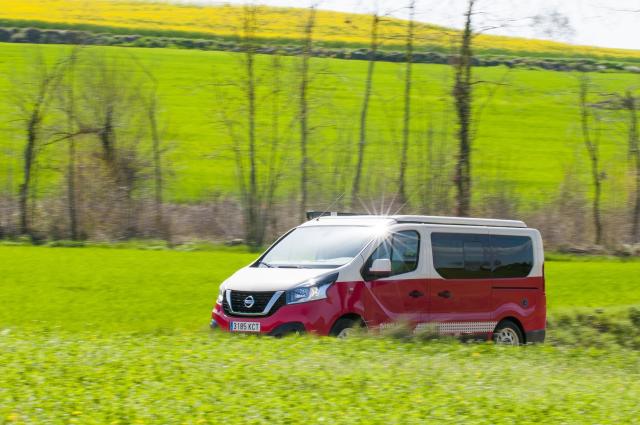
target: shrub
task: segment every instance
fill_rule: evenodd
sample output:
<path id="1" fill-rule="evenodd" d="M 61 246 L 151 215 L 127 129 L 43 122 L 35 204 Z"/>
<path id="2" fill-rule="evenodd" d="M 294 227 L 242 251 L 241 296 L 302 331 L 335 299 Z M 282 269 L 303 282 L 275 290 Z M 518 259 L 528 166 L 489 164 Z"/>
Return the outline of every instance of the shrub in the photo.
<path id="1" fill-rule="evenodd" d="M 630 307 L 628 314 L 631 322 L 640 332 L 640 308 L 636 308 L 632 307 L 631 309 Z"/>
<path id="2" fill-rule="evenodd" d="M 11 36 L 11 32 L 8 30 L 1 28 L 0 29 L 0 42 L 7 42 L 10 40 Z"/>

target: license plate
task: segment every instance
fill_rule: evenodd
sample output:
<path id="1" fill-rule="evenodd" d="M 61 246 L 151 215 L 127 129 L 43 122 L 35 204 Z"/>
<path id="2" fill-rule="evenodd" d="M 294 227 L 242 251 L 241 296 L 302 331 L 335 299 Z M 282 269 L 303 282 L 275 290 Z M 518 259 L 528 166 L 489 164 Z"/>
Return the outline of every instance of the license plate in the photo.
<path id="1" fill-rule="evenodd" d="M 231 322 L 230 329 L 233 332 L 260 332 L 260 322 L 239 322 L 235 321 Z"/>

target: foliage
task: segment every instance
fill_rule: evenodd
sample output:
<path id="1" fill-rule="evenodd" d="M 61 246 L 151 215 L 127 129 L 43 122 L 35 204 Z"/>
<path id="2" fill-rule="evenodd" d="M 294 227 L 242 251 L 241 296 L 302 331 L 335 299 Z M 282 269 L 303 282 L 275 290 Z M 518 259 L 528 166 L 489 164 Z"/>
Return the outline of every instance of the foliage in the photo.
<path id="1" fill-rule="evenodd" d="M 640 309 L 632 307 L 626 310 L 622 310 L 612 313 L 603 309 L 587 312 L 562 313 L 554 316 L 549 322 L 550 337 L 548 341 L 550 344 L 571 346 L 594 347 L 605 349 L 614 345 L 640 350 Z"/>

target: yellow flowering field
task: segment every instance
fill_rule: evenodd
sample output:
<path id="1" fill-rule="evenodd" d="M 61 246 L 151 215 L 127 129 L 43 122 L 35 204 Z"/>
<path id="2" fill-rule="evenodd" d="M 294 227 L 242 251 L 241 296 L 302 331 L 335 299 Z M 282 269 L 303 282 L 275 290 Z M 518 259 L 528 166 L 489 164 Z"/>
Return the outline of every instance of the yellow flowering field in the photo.
<path id="1" fill-rule="evenodd" d="M 0 21 L 34 21 L 53 26 L 57 23 L 68 25 L 83 25 L 107 28 L 127 29 L 161 33 L 184 33 L 189 35 L 230 37 L 238 34 L 242 19 L 242 7 L 225 5 L 215 6 L 178 5 L 167 2 L 159 2 L 128 0 L 3 0 L 0 10 Z M 620 49 L 611 49 L 570 45 L 556 42 L 489 35 L 479 35 L 476 40 L 476 51 L 524 52 L 535 55 L 592 56 L 618 58 L 640 58 L 640 51 Z M 334 45 L 367 46 L 371 17 L 363 15 L 326 11 L 319 11 L 317 15 L 317 25 L 314 35 L 316 42 Z M 302 28 L 308 11 L 303 9 L 260 7 L 258 14 L 259 28 L 258 37 L 274 40 L 294 40 L 301 38 Z M 428 24 L 419 24 L 416 30 L 417 44 L 450 48 L 455 31 Z M 389 47 L 402 46 L 407 22 L 397 19 L 385 19 L 381 25 L 380 32 L 384 45 Z"/>

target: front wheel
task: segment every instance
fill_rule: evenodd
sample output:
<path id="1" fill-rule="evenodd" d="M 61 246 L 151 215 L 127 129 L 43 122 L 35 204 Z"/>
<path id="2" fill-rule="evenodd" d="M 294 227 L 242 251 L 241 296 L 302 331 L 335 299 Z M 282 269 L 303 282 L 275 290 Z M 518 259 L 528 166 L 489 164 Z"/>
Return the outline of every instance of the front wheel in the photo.
<path id="1" fill-rule="evenodd" d="M 347 317 L 337 320 L 332 329 L 329 335 L 342 339 L 348 338 L 358 332 L 359 329 L 363 327 L 363 322 L 359 319 L 345 318 Z"/>
<path id="2" fill-rule="evenodd" d="M 521 331 L 518 325 L 513 322 L 509 320 L 504 320 L 498 324 L 493 334 L 493 339 L 496 344 L 501 345 L 509 345 L 516 346 L 520 345 L 524 343 L 524 339 Z"/>

